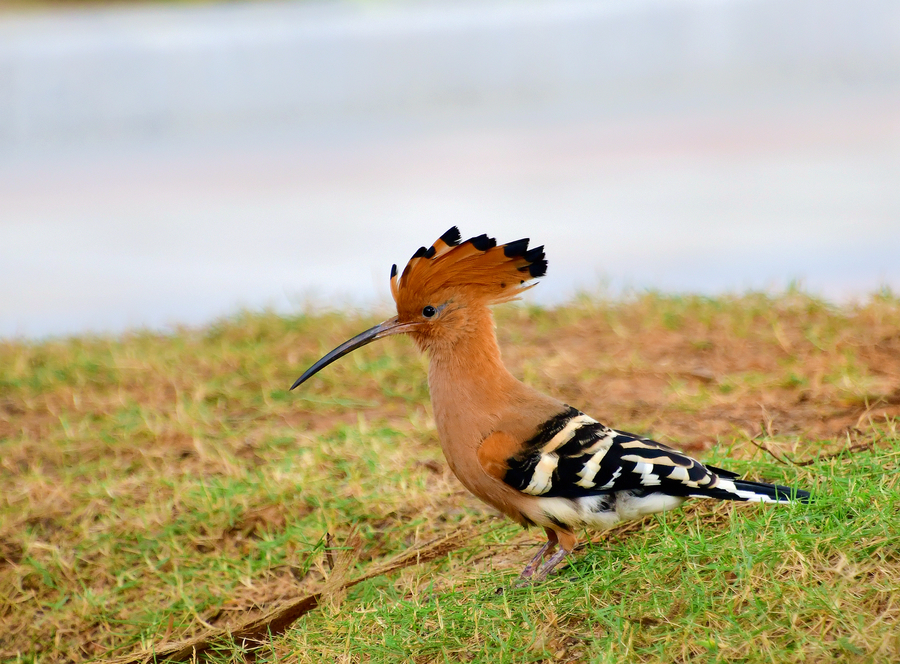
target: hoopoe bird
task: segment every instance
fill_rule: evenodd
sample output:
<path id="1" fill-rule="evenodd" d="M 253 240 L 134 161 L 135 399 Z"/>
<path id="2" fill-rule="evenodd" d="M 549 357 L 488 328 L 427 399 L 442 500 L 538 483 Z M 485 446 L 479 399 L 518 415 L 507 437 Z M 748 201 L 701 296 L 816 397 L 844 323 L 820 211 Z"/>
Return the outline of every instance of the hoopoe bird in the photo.
<path id="1" fill-rule="evenodd" d="M 420 247 L 398 277 L 397 265 L 392 266 L 390 284 L 398 315 L 346 341 L 316 362 L 293 383 L 292 390 L 334 361 L 356 349 L 389 335 L 408 334 L 419 349 L 430 355 L 428 381 L 441 448 L 453 473 L 469 491 L 519 524 L 544 527 L 548 539 L 520 575 L 520 584 L 542 581 L 576 547 L 576 528 L 608 529 L 618 523 L 675 508 L 692 498 L 781 503 L 809 500 L 810 493 L 781 486 L 739 479 L 738 474 L 702 463 L 674 449 L 644 437 L 609 428 L 579 410 L 535 390 L 514 377 L 502 363 L 489 305 L 510 301 L 536 284 L 528 282 L 545 275 L 547 267 L 543 246 L 529 249 L 529 238 L 500 245 L 484 234 L 462 241 L 458 228 L 452 227 L 429 248 Z"/>

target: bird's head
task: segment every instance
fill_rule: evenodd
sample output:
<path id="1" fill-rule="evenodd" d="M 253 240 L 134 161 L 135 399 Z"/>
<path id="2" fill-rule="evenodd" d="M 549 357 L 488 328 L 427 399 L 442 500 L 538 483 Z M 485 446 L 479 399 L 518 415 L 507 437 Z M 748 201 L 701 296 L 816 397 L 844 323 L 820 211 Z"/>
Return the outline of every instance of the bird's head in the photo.
<path id="1" fill-rule="evenodd" d="M 527 238 L 498 246 L 495 240 L 482 234 L 462 242 L 459 230 L 453 226 L 429 248 L 420 247 L 399 275 L 395 264 L 391 271 L 391 292 L 397 308 L 397 315 L 341 344 L 310 367 L 293 385 L 292 390 L 329 364 L 356 349 L 381 338 L 395 334 L 410 334 L 421 349 L 429 349 L 441 345 L 452 345 L 462 336 L 469 333 L 489 305 L 512 300 L 535 284 L 527 282 L 545 274 L 547 265 L 542 246 L 529 250 Z"/>

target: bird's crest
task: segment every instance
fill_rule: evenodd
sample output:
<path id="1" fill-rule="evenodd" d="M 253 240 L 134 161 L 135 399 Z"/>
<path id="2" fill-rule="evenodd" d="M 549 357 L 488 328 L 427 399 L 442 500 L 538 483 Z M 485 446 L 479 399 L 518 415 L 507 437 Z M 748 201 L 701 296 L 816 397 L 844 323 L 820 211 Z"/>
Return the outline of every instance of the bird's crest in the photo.
<path id="1" fill-rule="evenodd" d="M 459 230 L 454 226 L 442 235 L 430 248 L 420 247 L 399 276 L 396 264 L 391 269 L 391 291 L 399 312 L 407 304 L 415 306 L 442 291 L 456 290 L 473 300 L 486 304 L 493 304 L 514 299 L 534 284 L 525 284 L 530 280 L 545 275 L 547 266 L 543 246 L 528 249 L 529 238 L 525 238 L 497 246 L 496 240 L 483 234 L 462 242 Z"/>

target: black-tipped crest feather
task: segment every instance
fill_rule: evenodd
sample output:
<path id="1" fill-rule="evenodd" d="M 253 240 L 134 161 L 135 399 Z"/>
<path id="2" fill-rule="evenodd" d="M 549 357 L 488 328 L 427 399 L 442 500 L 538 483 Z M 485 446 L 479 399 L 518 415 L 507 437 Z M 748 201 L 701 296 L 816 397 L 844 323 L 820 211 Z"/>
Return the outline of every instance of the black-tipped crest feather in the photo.
<path id="1" fill-rule="evenodd" d="M 470 243 L 478 250 L 481 251 L 487 251 L 497 245 L 496 240 L 487 236 L 486 233 L 478 236 L 473 237 L 465 242 Z"/>
<path id="2" fill-rule="evenodd" d="M 527 280 L 547 273 L 543 247 L 529 249 L 529 238 L 524 238 L 501 245 L 486 234 L 475 235 L 461 243 L 459 230 L 455 226 L 445 232 L 429 249 L 423 247 L 415 252 L 396 283 L 398 313 L 409 316 L 418 315 L 423 305 L 430 304 L 433 297 L 448 297 L 437 292 L 446 289 L 459 289 L 459 295 L 490 304 L 512 300 L 533 284 L 526 284 Z"/>
<path id="3" fill-rule="evenodd" d="M 461 240 L 461 235 L 459 229 L 455 226 L 453 226 L 444 233 L 440 238 L 444 243 L 451 247 L 459 245 Z"/>
<path id="4" fill-rule="evenodd" d="M 528 237 L 505 244 L 504 247 L 504 255 L 509 258 L 525 256 L 527 257 L 527 249 L 529 241 Z"/>

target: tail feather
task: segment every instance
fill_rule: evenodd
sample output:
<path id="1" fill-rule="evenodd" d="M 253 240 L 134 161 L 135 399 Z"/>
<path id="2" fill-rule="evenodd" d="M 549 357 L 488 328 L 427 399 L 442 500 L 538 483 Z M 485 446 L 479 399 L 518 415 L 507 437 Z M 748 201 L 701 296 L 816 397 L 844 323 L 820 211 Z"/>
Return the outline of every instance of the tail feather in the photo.
<path id="1" fill-rule="evenodd" d="M 733 479 L 738 479 L 740 476 L 740 474 L 735 472 L 716 467 L 708 464 L 704 464 L 706 468 L 714 473 L 718 476 Z"/>
<path id="2" fill-rule="evenodd" d="M 715 485 L 707 489 L 702 493 L 693 494 L 694 497 L 708 497 L 726 500 L 734 500 L 752 502 L 790 503 L 794 502 L 807 503 L 811 502 L 811 494 L 807 491 L 779 485 L 744 480 L 719 477 Z"/>

